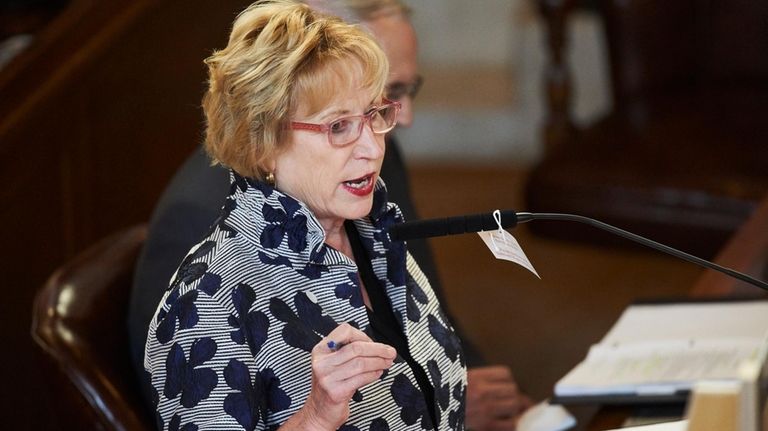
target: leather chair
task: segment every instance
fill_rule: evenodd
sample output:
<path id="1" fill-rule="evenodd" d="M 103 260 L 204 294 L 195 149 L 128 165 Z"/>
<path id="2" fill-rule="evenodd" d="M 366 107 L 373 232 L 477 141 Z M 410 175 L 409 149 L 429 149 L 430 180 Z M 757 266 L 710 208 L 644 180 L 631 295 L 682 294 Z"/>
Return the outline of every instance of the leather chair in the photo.
<path id="1" fill-rule="evenodd" d="M 146 228 L 142 225 L 123 230 L 97 243 L 60 267 L 50 278 L 36 297 L 33 312 L 32 336 L 46 354 L 45 367 L 51 384 L 52 406 L 56 412 L 62 429 L 140 430 L 154 429 L 152 416 L 147 410 L 140 395 L 138 381 L 129 359 L 126 317 L 134 265 L 146 235 Z"/>
<path id="2" fill-rule="evenodd" d="M 568 13 L 580 2 L 573 0 L 538 0 L 539 8 L 547 22 L 549 62 L 545 73 L 549 109 L 544 129 L 545 155 L 541 163 L 532 170 L 526 189 L 527 207 L 533 211 L 568 212 L 594 217 L 703 256 L 711 256 L 748 216 L 768 189 L 768 2 L 749 0 L 597 0 L 591 1 L 603 23 L 609 61 L 613 108 L 609 114 L 587 127 L 576 127 L 569 112 L 573 93 L 565 54 Z M 530 225 L 537 232 L 560 236 L 602 238 L 599 234 L 576 227 L 542 223 Z"/>

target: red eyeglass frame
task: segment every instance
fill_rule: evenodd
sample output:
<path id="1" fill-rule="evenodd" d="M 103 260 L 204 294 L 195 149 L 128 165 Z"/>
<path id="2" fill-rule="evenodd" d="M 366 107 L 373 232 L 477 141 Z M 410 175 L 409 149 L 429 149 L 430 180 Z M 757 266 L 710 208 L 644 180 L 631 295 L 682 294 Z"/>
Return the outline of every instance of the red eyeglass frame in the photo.
<path id="1" fill-rule="evenodd" d="M 327 123 L 321 124 L 298 122 L 292 121 L 290 124 L 292 130 L 305 130 L 330 133 L 330 125 L 340 120 L 352 118 L 361 118 L 363 119 L 360 130 L 364 127 L 366 123 L 370 125 L 373 113 L 389 105 L 393 105 L 396 110 L 395 115 L 395 120 L 391 128 L 384 132 L 379 133 L 386 133 L 394 128 L 397 123 L 397 116 L 402 106 L 401 102 L 390 100 L 384 97 L 382 105 L 375 105 L 370 108 L 367 113 L 362 114 L 345 116 L 337 118 Z M 329 134 L 328 138 L 330 144 L 332 140 Z"/>

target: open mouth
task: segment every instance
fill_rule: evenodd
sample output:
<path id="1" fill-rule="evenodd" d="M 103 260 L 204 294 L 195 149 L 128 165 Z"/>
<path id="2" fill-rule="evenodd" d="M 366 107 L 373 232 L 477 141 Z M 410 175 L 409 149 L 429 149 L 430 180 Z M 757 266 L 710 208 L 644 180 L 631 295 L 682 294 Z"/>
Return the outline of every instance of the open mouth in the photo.
<path id="1" fill-rule="evenodd" d="M 368 175 L 360 178 L 347 181 L 344 181 L 344 185 L 351 188 L 361 190 L 359 189 L 364 189 L 369 186 L 372 180 L 372 175 Z"/>
<path id="2" fill-rule="evenodd" d="M 366 196 L 372 192 L 374 187 L 375 178 L 375 174 L 372 173 L 365 176 L 358 178 L 346 181 L 342 183 L 345 189 L 349 192 L 355 195 L 360 196 Z"/>

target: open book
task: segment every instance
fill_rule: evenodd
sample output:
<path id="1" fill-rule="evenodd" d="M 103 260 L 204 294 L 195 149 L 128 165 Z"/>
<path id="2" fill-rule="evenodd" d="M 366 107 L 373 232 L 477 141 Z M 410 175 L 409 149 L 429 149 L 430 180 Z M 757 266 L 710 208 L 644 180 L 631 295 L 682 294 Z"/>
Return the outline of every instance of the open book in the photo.
<path id="1" fill-rule="evenodd" d="M 747 359 L 763 360 L 768 330 L 768 301 L 735 301 L 731 302 L 714 302 L 635 305 L 628 307 L 614 326 L 598 344 L 592 346 L 586 358 L 555 385 L 556 402 L 634 402 L 684 399 L 694 382 L 700 380 L 738 379 L 740 365 Z"/>

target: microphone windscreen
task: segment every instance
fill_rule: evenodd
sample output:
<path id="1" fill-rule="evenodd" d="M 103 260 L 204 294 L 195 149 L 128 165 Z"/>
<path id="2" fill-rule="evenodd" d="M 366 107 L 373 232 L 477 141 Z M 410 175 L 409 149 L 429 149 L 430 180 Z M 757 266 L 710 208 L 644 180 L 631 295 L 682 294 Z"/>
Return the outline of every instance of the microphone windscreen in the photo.
<path id="1" fill-rule="evenodd" d="M 498 229 L 499 225 L 493 215 L 493 213 L 483 213 L 481 214 L 468 215 L 445 218 L 421 220 L 403 223 L 392 226 L 389 230 L 390 239 L 394 241 L 401 241 L 413 239 L 418 239 L 483 231 Z M 508 228 L 516 226 L 517 222 L 517 216 L 515 212 L 511 210 L 500 211 L 501 228 Z"/>

